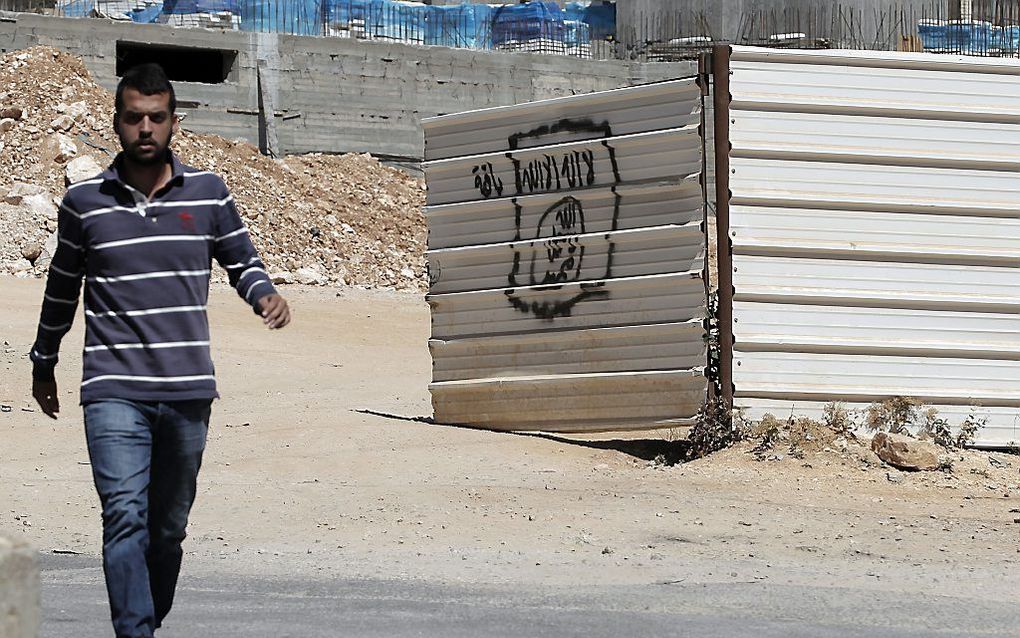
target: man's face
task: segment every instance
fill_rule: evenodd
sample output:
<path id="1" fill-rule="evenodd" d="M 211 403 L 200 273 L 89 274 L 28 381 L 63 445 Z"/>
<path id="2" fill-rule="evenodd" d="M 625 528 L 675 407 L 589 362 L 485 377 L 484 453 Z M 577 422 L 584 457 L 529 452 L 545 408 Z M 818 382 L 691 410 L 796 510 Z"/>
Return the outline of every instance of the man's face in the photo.
<path id="1" fill-rule="evenodd" d="M 169 93 L 159 93 L 151 95 L 145 95 L 133 88 L 127 87 L 123 93 L 123 107 L 121 113 L 115 119 L 115 128 L 126 156 L 132 162 L 143 165 L 152 165 L 165 161 L 165 152 L 169 145 L 177 118 L 169 110 Z"/>

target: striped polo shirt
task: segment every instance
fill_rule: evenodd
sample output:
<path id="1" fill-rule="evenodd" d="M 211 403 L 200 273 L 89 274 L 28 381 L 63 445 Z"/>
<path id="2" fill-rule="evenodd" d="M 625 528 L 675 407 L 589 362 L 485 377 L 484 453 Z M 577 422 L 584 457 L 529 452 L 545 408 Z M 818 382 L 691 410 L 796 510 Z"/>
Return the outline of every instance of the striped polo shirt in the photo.
<path id="1" fill-rule="evenodd" d="M 225 184 L 217 175 L 185 166 L 171 153 L 172 179 L 150 199 L 123 181 L 119 176 L 120 156 L 102 175 L 70 185 L 58 212 L 58 246 L 50 265 L 37 337 L 30 354 L 36 379 L 52 379 L 61 340 L 72 325 L 84 279 L 85 343 L 81 403 L 110 398 L 150 401 L 190 400 L 217 397 L 206 312 L 212 258 L 226 269 L 232 287 L 258 312 L 257 300 L 275 291 Z"/>

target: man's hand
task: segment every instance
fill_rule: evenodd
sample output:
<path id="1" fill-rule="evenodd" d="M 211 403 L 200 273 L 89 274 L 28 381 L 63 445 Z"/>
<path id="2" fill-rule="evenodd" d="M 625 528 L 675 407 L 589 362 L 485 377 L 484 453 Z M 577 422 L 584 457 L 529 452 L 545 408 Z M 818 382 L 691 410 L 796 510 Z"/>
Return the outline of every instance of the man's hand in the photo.
<path id="1" fill-rule="evenodd" d="M 56 419 L 60 408 L 59 406 L 58 391 L 56 381 L 46 381 L 34 380 L 32 391 L 33 396 L 44 413 L 52 419 Z"/>
<path id="2" fill-rule="evenodd" d="M 287 325 L 290 321 L 290 313 L 288 303 L 284 298 L 277 294 L 272 294 L 261 297 L 258 301 L 261 315 L 265 324 L 271 329 L 280 329 Z"/>

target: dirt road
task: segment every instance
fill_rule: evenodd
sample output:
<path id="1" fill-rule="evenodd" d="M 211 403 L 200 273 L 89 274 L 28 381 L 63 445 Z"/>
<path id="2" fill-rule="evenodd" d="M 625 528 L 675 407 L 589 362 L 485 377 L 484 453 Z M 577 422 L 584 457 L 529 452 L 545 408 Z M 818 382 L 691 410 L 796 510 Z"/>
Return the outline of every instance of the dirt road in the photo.
<path id="1" fill-rule="evenodd" d="M 743 446 L 685 465 L 667 467 L 649 462 L 664 444 L 663 433 L 648 433 L 644 440 L 601 439 L 585 441 L 556 437 L 512 435 L 433 425 L 417 419 L 429 416 L 428 308 L 419 295 L 287 287 L 294 309 L 294 324 L 281 333 L 268 333 L 230 289 L 215 289 L 209 307 L 222 401 L 215 403 L 211 434 L 187 546 L 186 571 L 301 577 L 416 579 L 453 583 L 507 583 L 553 587 L 596 582 L 614 585 L 665 583 L 756 583 L 844 588 L 858 595 L 920 594 L 1015 608 L 1020 583 L 1020 455 L 972 453 L 957 454 L 952 473 L 901 474 L 830 451 L 760 463 Z M 66 340 L 58 375 L 64 397 L 61 420 L 52 422 L 30 405 L 28 349 L 33 338 L 42 282 L 4 278 L 0 282 L 5 308 L 0 324 L 4 342 L 0 404 L 12 407 L 0 415 L 0 529 L 25 536 L 43 551 L 100 553 L 100 521 L 84 444 L 76 382 L 80 373 L 81 319 Z"/>

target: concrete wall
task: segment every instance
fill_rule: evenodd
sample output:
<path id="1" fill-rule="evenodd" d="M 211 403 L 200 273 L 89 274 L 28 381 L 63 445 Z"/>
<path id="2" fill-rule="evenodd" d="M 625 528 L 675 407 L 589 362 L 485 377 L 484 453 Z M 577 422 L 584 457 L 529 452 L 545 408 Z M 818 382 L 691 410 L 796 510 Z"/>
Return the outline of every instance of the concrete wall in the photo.
<path id="1" fill-rule="evenodd" d="M 508 54 L 350 40 L 198 29 L 175 29 L 160 25 L 140 25 L 93 19 L 73 19 L 16 13 L 0 20 L 0 50 L 13 50 L 40 44 L 61 48 L 82 57 L 100 84 L 112 89 L 116 84 L 116 41 L 230 50 L 238 52 L 235 70 L 224 84 L 175 83 L 188 129 L 258 142 L 258 60 L 265 60 L 268 71 L 263 79 L 275 102 L 277 133 L 283 152 L 367 152 L 386 157 L 420 159 L 424 150 L 420 118 L 461 111 L 621 87 L 690 74 L 689 64 L 641 64 L 636 62 L 584 60 L 562 56 Z"/>
<path id="2" fill-rule="evenodd" d="M 35 552 L 25 543 L 0 535 L 0 638 L 37 638 L 39 631 L 41 614 L 40 609 L 40 578 L 35 559 Z"/>

